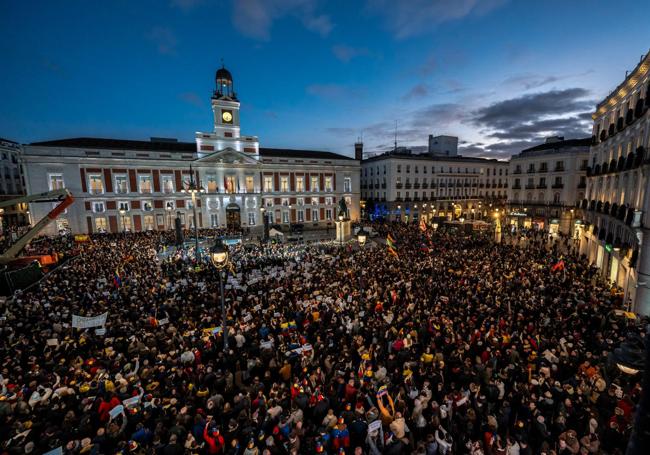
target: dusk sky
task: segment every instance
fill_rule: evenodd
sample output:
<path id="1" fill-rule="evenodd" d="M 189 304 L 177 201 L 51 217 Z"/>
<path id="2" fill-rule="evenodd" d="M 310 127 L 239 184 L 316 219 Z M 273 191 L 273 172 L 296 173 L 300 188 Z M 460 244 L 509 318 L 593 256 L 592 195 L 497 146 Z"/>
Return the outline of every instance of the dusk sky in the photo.
<path id="1" fill-rule="evenodd" d="M 597 101 L 609 93 L 650 48 L 649 0 L 411 0 L 324 1 L 312 0 L 255 0 L 26 1 L 0 0 L 3 22 L 0 32 L 2 67 L 0 74 L 0 136 L 25 143 L 41 140 L 85 136 L 148 140 L 150 136 L 174 137 L 191 142 L 196 131 L 212 131 L 210 97 L 221 58 L 232 73 L 236 91 L 242 103 L 242 134 L 259 136 L 262 147 L 309 148 L 353 155 L 353 143 L 361 134 L 369 152 L 392 148 L 396 121 L 399 145 L 424 146 L 429 134 L 459 135 L 462 154 L 505 158 L 555 133 L 570 138 L 590 136 L 591 113 Z"/>

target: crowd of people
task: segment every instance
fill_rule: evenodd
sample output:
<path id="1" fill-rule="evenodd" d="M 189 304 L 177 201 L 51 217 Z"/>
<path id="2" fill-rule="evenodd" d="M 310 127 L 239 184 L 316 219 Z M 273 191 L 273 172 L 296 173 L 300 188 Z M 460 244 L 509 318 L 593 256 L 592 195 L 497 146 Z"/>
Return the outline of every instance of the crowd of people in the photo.
<path id="1" fill-rule="evenodd" d="M 640 376 L 624 376 L 610 361 L 610 354 L 630 330 L 642 332 L 642 322 L 622 310 L 623 302 L 584 259 L 534 237 L 522 244 L 495 243 L 489 234 L 423 230 L 413 224 L 385 224 L 373 226 L 380 236 L 362 248 L 354 242 L 342 246 L 332 242 L 294 245 L 246 244 L 231 248 L 224 290 L 228 323 L 223 328 L 218 272 L 207 260 L 186 254 L 163 254 L 173 234 L 143 233 L 92 236 L 87 243 L 55 242 L 56 248 L 75 250 L 75 258 L 54 270 L 37 285 L 0 303 L 0 453 L 128 454 L 391 454 L 448 455 L 456 453 L 525 455 L 530 454 L 624 453 L 629 438 L 635 405 L 640 396 Z M 73 328 L 73 316 L 107 316 L 99 327 Z M 382 239 L 391 234 L 397 254 L 389 254 Z"/>

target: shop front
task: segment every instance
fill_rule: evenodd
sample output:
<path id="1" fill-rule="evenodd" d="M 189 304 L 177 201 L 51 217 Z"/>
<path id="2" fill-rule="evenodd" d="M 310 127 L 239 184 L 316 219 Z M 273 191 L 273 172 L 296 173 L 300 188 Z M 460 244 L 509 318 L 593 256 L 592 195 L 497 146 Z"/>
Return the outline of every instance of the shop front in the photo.
<path id="1" fill-rule="evenodd" d="M 560 224 L 560 220 L 558 219 L 551 219 L 549 222 L 549 233 L 552 235 L 557 235 L 559 232 Z"/>

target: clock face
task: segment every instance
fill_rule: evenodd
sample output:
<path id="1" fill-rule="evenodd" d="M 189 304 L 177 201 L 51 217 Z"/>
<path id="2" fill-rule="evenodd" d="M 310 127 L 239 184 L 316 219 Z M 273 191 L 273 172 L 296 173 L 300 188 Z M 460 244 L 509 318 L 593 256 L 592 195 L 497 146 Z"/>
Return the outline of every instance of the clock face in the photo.
<path id="1" fill-rule="evenodd" d="M 232 123 L 233 117 L 231 111 L 222 111 L 222 119 L 224 123 Z"/>

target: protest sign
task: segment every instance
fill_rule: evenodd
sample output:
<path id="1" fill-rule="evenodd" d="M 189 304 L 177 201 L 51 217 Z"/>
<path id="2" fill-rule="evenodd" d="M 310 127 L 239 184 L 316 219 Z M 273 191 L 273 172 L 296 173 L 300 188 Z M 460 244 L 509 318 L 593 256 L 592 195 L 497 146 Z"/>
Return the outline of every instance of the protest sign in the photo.
<path id="1" fill-rule="evenodd" d="M 83 329 L 95 327 L 100 327 L 105 325 L 108 312 L 97 316 L 91 317 L 85 317 L 76 315 L 72 315 L 72 327 L 75 328 Z"/>
<path id="2" fill-rule="evenodd" d="M 109 411 L 109 415 L 111 419 L 116 417 L 122 413 L 124 412 L 124 406 L 120 404 L 120 405 L 115 406 L 114 408 Z"/>

